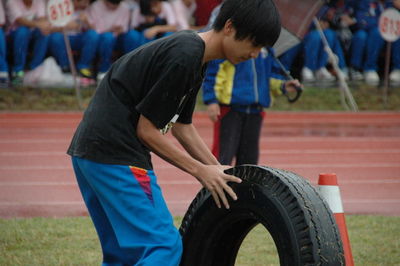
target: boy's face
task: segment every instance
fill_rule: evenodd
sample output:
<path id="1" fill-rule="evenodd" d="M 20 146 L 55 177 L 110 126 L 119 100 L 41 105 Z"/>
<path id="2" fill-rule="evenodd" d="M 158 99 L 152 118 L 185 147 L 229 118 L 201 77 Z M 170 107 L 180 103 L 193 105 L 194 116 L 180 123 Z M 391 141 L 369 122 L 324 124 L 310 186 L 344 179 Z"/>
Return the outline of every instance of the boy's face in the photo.
<path id="1" fill-rule="evenodd" d="M 237 64 L 252 58 L 257 58 L 260 52 L 263 47 L 261 46 L 255 46 L 253 42 L 250 39 L 238 40 L 235 38 L 236 32 L 231 22 L 229 20 L 223 29 L 224 33 L 223 48 L 223 52 L 226 59 L 233 64 Z"/>

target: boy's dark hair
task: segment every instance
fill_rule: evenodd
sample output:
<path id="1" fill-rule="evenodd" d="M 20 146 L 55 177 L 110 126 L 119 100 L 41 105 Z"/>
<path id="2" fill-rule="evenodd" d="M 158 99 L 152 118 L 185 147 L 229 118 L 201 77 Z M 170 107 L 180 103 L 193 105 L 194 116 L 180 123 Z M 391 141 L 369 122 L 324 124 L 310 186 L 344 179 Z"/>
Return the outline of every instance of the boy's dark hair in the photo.
<path id="1" fill-rule="evenodd" d="M 222 30 L 228 20 L 231 20 L 236 32 L 235 39 L 240 40 L 249 39 L 253 41 L 254 45 L 259 46 L 273 46 L 279 37 L 281 29 L 281 25 L 279 13 L 273 1 L 271 0 L 225 0 L 222 5 L 219 13 L 213 25 L 213 29 L 218 32 Z"/>

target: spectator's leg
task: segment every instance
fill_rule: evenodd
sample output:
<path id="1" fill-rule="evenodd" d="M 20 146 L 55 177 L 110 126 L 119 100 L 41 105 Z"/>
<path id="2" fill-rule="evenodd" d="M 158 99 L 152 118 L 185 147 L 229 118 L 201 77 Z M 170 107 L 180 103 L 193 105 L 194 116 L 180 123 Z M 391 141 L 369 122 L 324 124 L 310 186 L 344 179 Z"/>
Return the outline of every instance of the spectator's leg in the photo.
<path id="1" fill-rule="evenodd" d="M 346 64 L 344 55 L 343 50 L 338 37 L 335 31 L 329 29 L 325 31 L 325 35 L 327 39 L 328 43 L 331 48 L 333 53 L 337 56 L 338 61 L 338 65 L 340 69 L 344 69 L 347 67 Z"/>
<path id="2" fill-rule="evenodd" d="M 363 30 L 358 30 L 353 36 L 351 46 L 351 54 L 350 63 L 351 67 L 357 70 L 362 70 L 364 54 L 365 49 L 368 35 L 367 36 L 367 32 Z"/>
<path id="3" fill-rule="evenodd" d="M 138 31 L 134 30 L 131 30 L 124 34 L 123 39 L 123 43 L 122 48 L 124 53 L 127 53 L 135 49 L 145 43 L 144 37 L 142 33 Z"/>
<path id="4" fill-rule="evenodd" d="M 375 27 L 369 31 L 366 48 L 366 58 L 364 66 L 364 70 L 367 71 L 377 71 L 378 68 L 377 65 L 379 54 L 383 47 L 385 42 L 381 35 L 380 35 L 378 27 Z"/>
<path id="5" fill-rule="evenodd" d="M 6 59 L 6 42 L 3 30 L 4 29 L 0 28 L 0 87 L 8 87 L 9 78 L 8 75 L 8 65 Z"/>
<path id="6" fill-rule="evenodd" d="M 54 57 L 61 68 L 61 69 L 65 70 L 69 69 L 69 61 L 67 51 L 65 44 L 64 37 L 63 33 L 55 32 L 57 33 L 53 33 L 49 36 L 49 40 L 48 47 L 49 45 L 50 54 Z"/>
<path id="7" fill-rule="evenodd" d="M 398 86 L 400 83 L 400 39 L 398 40 L 392 44 L 392 70 L 389 77 L 390 79 L 391 84 L 394 85 Z"/>
<path id="8" fill-rule="evenodd" d="M 300 43 L 290 49 L 280 56 L 280 60 L 287 70 L 290 70 L 292 67 L 294 61 L 298 54 L 301 50 L 302 48 L 302 44 Z"/>
<path id="9" fill-rule="evenodd" d="M 25 66 L 28 48 L 29 41 L 31 36 L 31 32 L 29 28 L 21 26 L 11 32 L 12 45 L 13 61 L 12 71 L 16 73 L 24 70 L 24 66 Z"/>
<path id="10" fill-rule="evenodd" d="M 99 73 L 103 73 L 107 72 L 111 65 L 112 53 L 113 52 L 116 41 L 116 37 L 111 32 L 108 32 L 100 34 L 99 38 L 98 47 L 98 53 L 100 58 Z"/>
<path id="11" fill-rule="evenodd" d="M 400 70 L 400 39 L 393 43 L 392 44 L 392 69 L 395 69 Z"/>
<path id="12" fill-rule="evenodd" d="M 91 67 L 96 54 L 96 49 L 92 48 L 98 46 L 99 39 L 99 35 L 96 31 L 92 30 L 89 30 L 85 32 L 76 36 L 76 40 L 74 43 L 77 45 L 73 48 L 75 49 L 76 46 L 76 50 L 80 50 L 80 57 L 77 63 L 77 69 L 79 70 L 86 69 L 90 69 L 90 66 Z"/>
<path id="13" fill-rule="evenodd" d="M 46 55 L 48 46 L 49 37 L 48 35 L 44 35 L 37 29 L 36 28 L 33 32 L 34 45 L 33 48 L 33 56 L 29 66 L 31 70 L 34 69 L 42 63 Z"/>
<path id="14" fill-rule="evenodd" d="M 307 35 L 304 40 L 304 51 L 305 57 L 304 62 L 304 66 L 309 69 L 313 71 L 317 70 L 319 65 L 320 65 L 318 56 L 319 58 L 320 50 L 322 49 L 322 45 L 321 40 L 319 34 L 317 30 L 311 30 Z"/>

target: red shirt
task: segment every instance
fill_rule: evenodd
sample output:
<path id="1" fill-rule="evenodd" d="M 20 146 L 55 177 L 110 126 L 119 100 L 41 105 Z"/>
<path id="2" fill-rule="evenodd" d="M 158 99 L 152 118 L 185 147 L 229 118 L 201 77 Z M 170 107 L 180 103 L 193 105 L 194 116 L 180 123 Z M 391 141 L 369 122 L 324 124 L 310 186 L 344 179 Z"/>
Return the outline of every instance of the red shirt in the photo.
<path id="1" fill-rule="evenodd" d="M 214 8 L 222 2 L 222 0 L 196 0 L 197 7 L 195 13 L 196 23 L 198 26 L 202 26 L 207 24 L 211 13 Z"/>

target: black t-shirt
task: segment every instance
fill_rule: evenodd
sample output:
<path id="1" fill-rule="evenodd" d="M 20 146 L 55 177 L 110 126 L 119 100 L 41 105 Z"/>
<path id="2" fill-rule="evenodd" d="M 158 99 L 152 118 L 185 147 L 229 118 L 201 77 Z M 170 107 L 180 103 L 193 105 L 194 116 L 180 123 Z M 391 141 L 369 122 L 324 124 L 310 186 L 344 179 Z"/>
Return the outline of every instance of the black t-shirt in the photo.
<path id="1" fill-rule="evenodd" d="M 168 37 L 151 42 L 123 56 L 114 63 L 98 87 L 75 133 L 67 153 L 72 156 L 80 157 L 101 163 L 112 164 L 133 165 L 148 169 L 152 168 L 150 152 L 139 140 L 136 133 L 136 128 L 140 114 L 150 120 L 157 128 L 162 129 L 168 124 L 177 112 L 181 110 L 178 122 L 187 124 L 191 123 L 197 95 L 204 75 L 205 66 L 202 62 L 205 48 L 205 44 L 196 32 L 187 30 L 176 33 Z M 186 94 L 183 107 L 179 108 L 181 102 Z"/>

